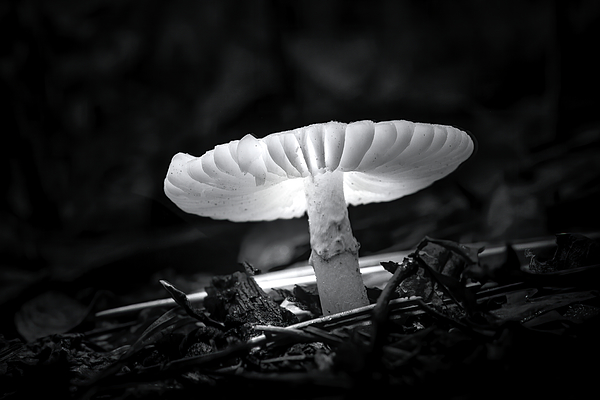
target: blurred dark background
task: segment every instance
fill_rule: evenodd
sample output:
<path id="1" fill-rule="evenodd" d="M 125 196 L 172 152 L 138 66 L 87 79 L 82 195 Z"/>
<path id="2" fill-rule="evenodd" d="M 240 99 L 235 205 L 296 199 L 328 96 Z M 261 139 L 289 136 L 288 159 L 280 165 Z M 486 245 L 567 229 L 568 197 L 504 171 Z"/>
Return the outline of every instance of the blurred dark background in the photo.
<path id="1" fill-rule="evenodd" d="M 600 1 L 583 1 L 289 1 L 101 0 L 76 1 L 7 0 L 0 3 L 0 92 L 5 103 L 1 110 L 3 180 L 0 213 L 0 306 L 4 312 L 18 311 L 21 304 L 48 290 L 63 292 L 87 304 L 94 293 L 107 293 L 107 306 L 165 296 L 156 280 L 167 279 L 187 290 L 195 290 L 204 276 L 236 270 L 238 259 L 248 259 L 263 269 L 308 258 L 306 220 L 263 224 L 241 224 L 196 217 L 179 212 L 163 195 L 162 184 L 171 156 L 180 151 L 199 156 L 216 145 L 253 133 L 256 137 L 317 122 L 400 119 L 454 125 L 476 137 L 478 152 L 449 177 L 416 194 L 390 203 L 350 208 L 350 217 L 363 254 L 412 247 L 425 235 L 465 242 L 501 242 L 549 235 L 562 231 L 597 231 L 600 199 L 600 89 L 597 60 L 600 34 Z"/>

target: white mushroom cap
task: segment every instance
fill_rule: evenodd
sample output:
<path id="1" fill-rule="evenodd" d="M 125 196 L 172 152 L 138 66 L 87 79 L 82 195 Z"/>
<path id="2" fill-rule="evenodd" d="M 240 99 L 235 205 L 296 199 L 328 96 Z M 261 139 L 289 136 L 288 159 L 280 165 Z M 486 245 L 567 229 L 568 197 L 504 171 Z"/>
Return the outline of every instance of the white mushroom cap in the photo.
<path id="1" fill-rule="evenodd" d="M 464 132 L 453 127 L 397 120 L 385 122 L 359 121 L 348 124 L 336 122 L 316 124 L 294 130 L 271 134 L 261 139 L 248 135 L 239 140 L 217 146 L 200 157 L 179 153 L 173 157 L 164 184 L 164 190 L 167 196 L 184 211 L 202 216 L 235 221 L 256 221 L 293 218 L 301 216 L 307 211 L 303 179 L 327 171 L 344 171 L 344 193 L 347 203 L 354 205 L 394 200 L 422 189 L 449 174 L 472 154 L 474 147 L 472 139 Z"/>

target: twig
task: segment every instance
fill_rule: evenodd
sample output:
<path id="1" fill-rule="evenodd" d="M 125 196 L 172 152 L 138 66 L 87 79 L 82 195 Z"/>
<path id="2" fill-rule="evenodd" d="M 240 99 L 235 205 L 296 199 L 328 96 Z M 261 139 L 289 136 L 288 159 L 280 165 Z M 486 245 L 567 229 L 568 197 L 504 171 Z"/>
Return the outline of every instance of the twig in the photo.
<path id="1" fill-rule="evenodd" d="M 331 333 L 322 329 L 320 329 L 314 326 L 307 326 L 304 330 L 309 333 L 320 339 L 326 343 L 331 344 L 339 344 L 343 342 L 342 340 Z"/>
<path id="2" fill-rule="evenodd" d="M 214 320 L 207 315 L 194 309 L 191 304 L 187 295 L 182 291 L 178 289 L 174 286 L 165 280 L 160 280 L 161 285 L 164 287 L 178 305 L 183 308 L 186 313 L 191 317 L 196 319 L 200 321 L 206 325 L 221 329 L 225 329 L 225 325 L 222 323 Z"/>
<path id="3" fill-rule="evenodd" d="M 300 354 L 302 355 L 290 355 L 263 360 L 260 361 L 261 364 L 276 363 L 290 361 L 303 361 L 310 357 L 304 354 Z"/>
<path id="4" fill-rule="evenodd" d="M 378 299 L 372 313 L 373 335 L 372 334 L 371 348 L 376 349 L 381 347 L 380 345 L 383 339 L 385 329 L 383 329 L 386 322 L 389 311 L 391 299 L 400 283 L 415 272 L 418 266 L 413 260 L 413 258 L 407 258 L 399 265 L 398 265 L 392 277 L 388 282 Z"/>
<path id="5" fill-rule="evenodd" d="M 401 264 L 397 265 L 393 275 L 381 293 L 373 310 L 372 317 L 372 333 L 369 344 L 370 350 L 367 354 L 366 364 L 373 370 L 377 370 L 385 350 L 383 345 L 387 330 L 387 325 L 391 299 L 395 292 L 398 285 L 408 277 L 414 274 L 419 265 L 414 261 L 413 254 L 408 257 Z"/>
<path id="6" fill-rule="evenodd" d="M 305 341 L 314 341 L 317 339 L 314 334 L 307 333 L 299 329 L 295 329 L 287 327 L 281 327 L 265 325 L 255 325 L 254 328 L 255 331 L 260 331 L 265 332 L 267 338 L 273 334 L 278 335 L 282 337 L 289 337 L 300 340 Z"/>
<path id="7" fill-rule="evenodd" d="M 370 305 L 343 312 L 330 315 L 305 321 L 290 326 L 287 328 L 301 328 L 312 325 L 320 327 L 324 329 L 333 329 L 337 326 L 345 324 L 351 320 L 358 321 L 369 320 L 376 305 Z M 415 309 L 416 300 L 421 297 L 412 297 L 410 298 L 403 298 L 391 300 L 389 303 L 389 310 L 402 310 Z"/>

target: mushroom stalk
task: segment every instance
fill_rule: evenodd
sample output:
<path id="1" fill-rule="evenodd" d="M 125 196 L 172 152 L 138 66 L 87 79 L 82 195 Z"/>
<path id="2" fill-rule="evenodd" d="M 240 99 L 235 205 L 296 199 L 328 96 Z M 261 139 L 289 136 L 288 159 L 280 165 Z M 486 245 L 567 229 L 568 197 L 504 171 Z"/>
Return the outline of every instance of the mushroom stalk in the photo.
<path id="1" fill-rule="evenodd" d="M 365 287 L 360 272 L 358 262 L 358 253 L 359 245 L 352 233 L 343 188 L 343 171 L 333 171 L 318 174 L 305 178 L 305 191 L 310 234 L 310 240 L 312 251 L 309 262 L 314 267 L 323 314 L 327 315 L 364 306 L 369 304 Z"/>

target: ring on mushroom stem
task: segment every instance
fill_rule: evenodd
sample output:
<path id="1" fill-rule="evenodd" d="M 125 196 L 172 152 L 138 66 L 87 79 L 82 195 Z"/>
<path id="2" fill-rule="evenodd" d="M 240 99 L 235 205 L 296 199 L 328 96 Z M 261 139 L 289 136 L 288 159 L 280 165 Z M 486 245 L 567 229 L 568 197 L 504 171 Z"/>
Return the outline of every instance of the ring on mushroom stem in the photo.
<path id="1" fill-rule="evenodd" d="M 165 194 L 184 211 L 202 216 L 233 221 L 256 221 L 293 218 L 308 214 L 312 251 L 310 262 L 315 271 L 323 313 L 331 314 L 367 305 L 368 301 L 358 266 L 358 243 L 352 234 L 346 206 L 394 200 L 422 189 L 452 172 L 473 153 L 473 140 L 465 132 L 450 126 L 396 120 L 384 122 L 360 121 L 348 124 L 336 122 L 316 124 L 294 130 L 271 134 L 261 139 L 248 135 L 239 140 L 217 146 L 200 157 L 179 153 L 173 157 L 164 184 Z"/>

